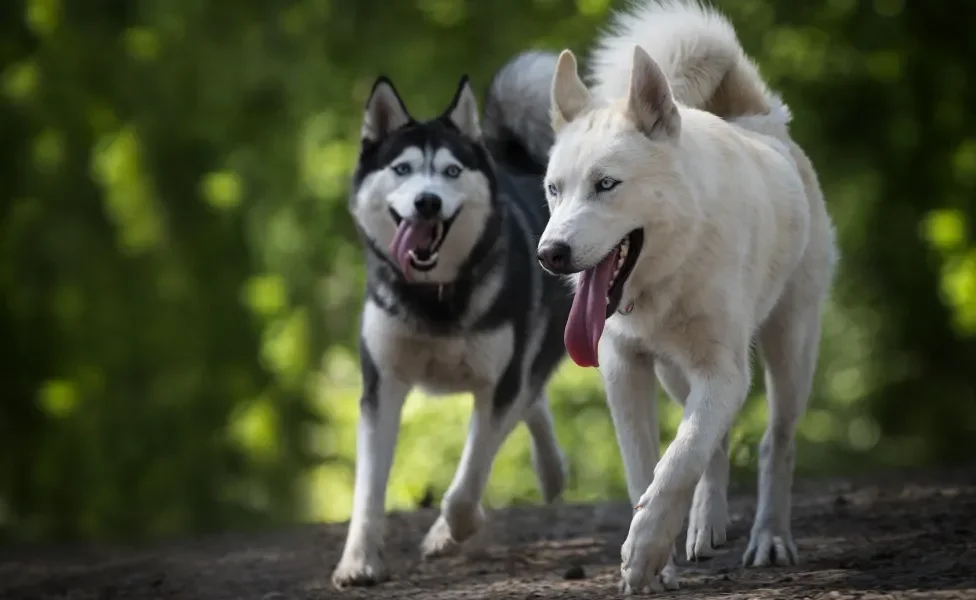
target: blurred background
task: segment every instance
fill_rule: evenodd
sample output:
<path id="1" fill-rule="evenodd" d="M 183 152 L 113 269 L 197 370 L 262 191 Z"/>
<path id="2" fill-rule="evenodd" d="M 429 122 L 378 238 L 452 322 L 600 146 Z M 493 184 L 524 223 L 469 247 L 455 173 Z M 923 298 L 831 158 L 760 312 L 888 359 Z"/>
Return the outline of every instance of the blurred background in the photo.
<path id="1" fill-rule="evenodd" d="M 461 73 L 469 73 L 480 96 L 494 71 L 518 51 L 533 48 L 586 50 L 616 2 L 603 0 L 6 0 L 0 4 L 0 291 L 0 537 L 20 540 L 139 539 L 347 518 L 351 505 L 355 429 L 360 389 L 355 340 L 364 281 L 361 255 L 345 204 L 364 100 L 377 73 L 391 76 L 415 116 L 431 116 L 446 107 Z M 816 395 L 799 433 L 798 471 L 811 476 L 970 460 L 976 437 L 976 252 L 972 243 L 976 175 L 976 37 L 970 35 L 976 5 L 897 0 L 725 0 L 717 4 L 731 16 L 745 45 L 795 114 L 793 133 L 816 163 L 838 229 L 844 260 L 826 319 Z M 597 373 L 566 362 L 550 389 L 560 438 L 570 460 L 570 502 L 626 498 L 623 472 Z M 438 502 L 452 476 L 466 431 L 470 397 L 430 400 L 414 393 L 408 403 L 388 497 L 389 509 L 412 509 L 425 500 Z M 507 442 L 493 472 L 486 501 L 490 507 L 538 501 L 524 427 Z M 751 488 L 766 411 L 760 379 L 731 439 L 735 478 Z M 662 396 L 664 440 L 670 440 L 680 413 Z"/>

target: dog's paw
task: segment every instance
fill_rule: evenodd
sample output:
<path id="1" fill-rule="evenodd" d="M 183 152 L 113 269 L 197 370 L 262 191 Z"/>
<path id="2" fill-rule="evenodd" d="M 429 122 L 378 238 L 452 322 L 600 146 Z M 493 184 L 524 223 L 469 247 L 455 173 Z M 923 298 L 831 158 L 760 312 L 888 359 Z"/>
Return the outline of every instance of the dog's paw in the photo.
<path id="1" fill-rule="evenodd" d="M 677 589 L 678 583 L 677 572 L 673 561 L 674 541 L 662 536 L 656 527 L 651 508 L 646 508 L 636 513 L 632 522 L 629 534 L 621 549 L 621 572 L 622 576 L 621 591 L 627 595 Z"/>
<path id="2" fill-rule="evenodd" d="M 455 542 L 462 543 L 479 531 L 485 522 L 485 515 L 480 503 L 463 500 L 455 500 L 449 496 L 445 500 L 442 505 L 442 517 L 449 528 L 450 536 Z"/>
<path id="3" fill-rule="evenodd" d="M 686 555 L 688 560 L 692 561 L 710 558 L 718 554 L 719 548 L 727 542 L 727 529 L 729 522 L 727 500 L 720 491 L 703 490 L 696 494 L 689 515 L 686 543 Z"/>
<path id="4" fill-rule="evenodd" d="M 426 535 L 421 545 L 421 553 L 424 559 L 428 559 L 453 555 L 457 553 L 460 548 L 460 544 L 454 540 L 451 536 L 450 528 L 442 514 L 435 522 Z"/>
<path id="5" fill-rule="evenodd" d="M 632 595 L 658 593 L 666 591 L 673 591 L 679 589 L 677 569 L 672 560 L 669 560 L 666 566 L 658 573 L 651 578 L 650 582 L 645 585 L 641 588 L 633 588 L 625 572 L 619 586 L 620 592 L 624 595 Z"/>
<path id="6" fill-rule="evenodd" d="M 332 575 L 332 582 L 335 587 L 340 589 L 353 586 L 371 586 L 385 581 L 388 576 L 381 553 L 378 549 L 371 551 L 356 550 L 344 553 L 342 559 Z"/>
<path id="7" fill-rule="evenodd" d="M 772 527 L 758 527 L 753 529 L 747 549 L 743 556 L 743 565 L 749 567 L 780 566 L 789 566 L 798 564 L 799 558 L 796 546 L 789 531 L 778 531 Z"/>

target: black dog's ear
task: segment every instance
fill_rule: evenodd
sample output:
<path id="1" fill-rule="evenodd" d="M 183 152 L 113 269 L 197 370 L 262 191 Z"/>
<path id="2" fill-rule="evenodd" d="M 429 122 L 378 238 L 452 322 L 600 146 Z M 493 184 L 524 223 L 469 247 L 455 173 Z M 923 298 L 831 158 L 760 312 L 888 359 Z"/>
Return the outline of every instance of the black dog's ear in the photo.
<path id="1" fill-rule="evenodd" d="M 409 123 L 411 119 L 404 104 L 390 80 L 384 76 L 379 76 L 374 85 L 366 105 L 361 134 L 361 140 L 375 142 L 382 139 L 395 130 Z"/>
<path id="2" fill-rule="evenodd" d="M 448 119 L 466 136 L 473 140 L 481 140 L 481 132 L 478 102 L 470 85 L 468 75 L 463 75 L 460 80 L 454 97 L 444 116 Z"/>

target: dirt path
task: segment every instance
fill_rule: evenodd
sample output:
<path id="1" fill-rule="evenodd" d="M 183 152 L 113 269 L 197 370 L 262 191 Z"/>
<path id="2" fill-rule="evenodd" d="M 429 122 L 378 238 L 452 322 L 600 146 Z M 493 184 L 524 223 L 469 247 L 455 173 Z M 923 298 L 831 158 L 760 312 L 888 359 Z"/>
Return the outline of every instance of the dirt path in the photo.
<path id="1" fill-rule="evenodd" d="M 270 534 L 217 536 L 134 551 L 118 549 L 0 549 L 0 599 L 185 600 L 265 600 L 370 598 L 467 599 L 615 598 L 620 546 L 625 536 L 631 510 L 624 504 L 518 508 L 490 513 L 491 532 L 476 551 L 426 564 L 417 559 L 417 545 L 436 514 L 432 510 L 391 516 L 387 554 L 394 578 L 382 586 L 339 593 L 329 585 L 329 575 L 340 554 L 345 531 L 343 526 L 308 526 Z M 797 486 L 794 527 L 803 563 L 798 568 L 757 570 L 738 567 L 755 502 L 751 495 L 736 495 L 732 502 L 733 521 L 728 552 L 714 559 L 691 566 L 682 560 L 682 589 L 660 597 L 708 599 L 901 598 L 976 599 L 976 468 L 942 471 L 935 475 L 899 473 L 864 480 L 805 482 Z"/>

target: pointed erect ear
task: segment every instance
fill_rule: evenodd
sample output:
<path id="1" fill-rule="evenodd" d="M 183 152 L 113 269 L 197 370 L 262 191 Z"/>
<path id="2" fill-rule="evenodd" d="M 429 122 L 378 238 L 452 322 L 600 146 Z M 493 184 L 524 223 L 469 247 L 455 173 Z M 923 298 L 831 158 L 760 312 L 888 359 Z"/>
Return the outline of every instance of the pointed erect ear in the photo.
<path id="1" fill-rule="evenodd" d="M 459 81 L 458 88 L 450 105 L 444 114 L 464 135 L 473 140 L 481 140 L 481 132 L 478 102 L 470 85 L 468 75 L 463 75 Z"/>
<path id="2" fill-rule="evenodd" d="M 639 46 L 635 45 L 634 49 L 630 85 L 627 102 L 627 113 L 629 117 L 642 132 L 649 137 L 659 139 L 675 137 L 680 133 L 680 118 L 667 77 L 657 63 Z"/>
<path id="3" fill-rule="evenodd" d="M 362 140 L 373 142 L 379 141 L 395 130 L 409 123 L 411 119 L 403 103 L 390 80 L 384 76 L 380 76 L 376 81 L 366 105 L 361 134 Z"/>
<path id="4" fill-rule="evenodd" d="M 576 59 L 572 51 L 565 49 L 559 55 L 551 88 L 551 117 L 553 130 L 558 132 L 558 130 L 579 116 L 590 104 L 590 95 L 588 89 L 579 76 Z"/>

